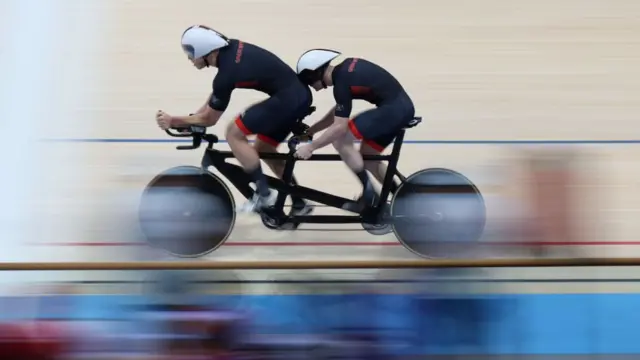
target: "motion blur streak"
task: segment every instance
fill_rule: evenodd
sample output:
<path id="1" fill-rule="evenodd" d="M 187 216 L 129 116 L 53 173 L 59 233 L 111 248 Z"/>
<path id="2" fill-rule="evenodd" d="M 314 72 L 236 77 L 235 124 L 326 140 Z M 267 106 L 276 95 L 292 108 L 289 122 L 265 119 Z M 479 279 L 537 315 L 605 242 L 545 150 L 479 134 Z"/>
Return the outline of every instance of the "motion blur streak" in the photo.
<path id="1" fill-rule="evenodd" d="M 0 261 L 52 261 L 54 254 L 29 247 L 26 243 L 35 239 L 46 241 L 71 236 L 82 228 L 83 224 L 78 202 L 82 197 L 82 184 L 87 183 L 78 169 L 85 167 L 87 152 L 75 151 L 72 147 L 43 144 L 37 140 L 53 135 L 76 136 L 89 134 L 87 126 L 92 121 L 86 109 L 95 108 L 89 86 L 96 81 L 100 68 L 97 64 L 98 52 L 92 48 L 100 46 L 104 26 L 103 5 L 75 0 L 50 1 L 46 0 L 7 0 L 2 2 L 4 29 L 2 37 L 4 56 L 0 56 L 0 68 L 2 72 L 0 87 L 0 106 L 3 110 L 2 131 L 5 135 L 1 143 L 3 176 L 0 185 L 0 196 L 3 200 L 0 216 L 4 244 Z M 84 257 L 77 248 L 55 254 L 55 261 L 76 260 Z M 20 282 L 26 275 L 2 274 L 0 281 Z"/>

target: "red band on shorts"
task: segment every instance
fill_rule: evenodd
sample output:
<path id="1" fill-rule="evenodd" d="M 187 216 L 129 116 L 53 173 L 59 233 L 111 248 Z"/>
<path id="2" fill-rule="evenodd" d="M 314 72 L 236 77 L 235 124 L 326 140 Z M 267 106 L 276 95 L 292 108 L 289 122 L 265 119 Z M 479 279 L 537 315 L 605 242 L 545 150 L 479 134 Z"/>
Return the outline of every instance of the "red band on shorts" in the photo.
<path id="1" fill-rule="evenodd" d="M 279 146 L 279 142 L 265 135 L 260 134 L 256 136 L 258 137 L 257 138 L 262 141 L 273 146 L 273 147 L 277 147 Z"/>
<path id="2" fill-rule="evenodd" d="M 250 135 L 253 133 L 243 124 L 242 120 L 241 115 L 238 115 L 235 121 L 236 126 L 246 135 Z"/>
<path id="3" fill-rule="evenodd" d="M 351 119 L 348 124 L 349 129 L 356 139 L 360 140 L 363 138 L 361 134 L 356 127 L 354 122 L 353 119 Z"/>
<path id="4" fill-rule="evenodd" d="M 356 139 L 361 140 L 365 143 L 370 147 L 381 153 L 382 152 L 384 151 L 384 147 L 376 143 L 375 141 L 371 140 L 363 139 L 362 135 L 358 130 L 354 123 L 353 119 L 349 121 L 348 126 L 351 132 L 354 136 Z"/>
<path id="5" fill-rule="evenodd" d="M 362 141 L 368 145 L 368 146 L 377 151 L 380 153 L 382 153 L 383 152 L 385 148 L 374 141 L 372 140 L 364 140 Z"/>

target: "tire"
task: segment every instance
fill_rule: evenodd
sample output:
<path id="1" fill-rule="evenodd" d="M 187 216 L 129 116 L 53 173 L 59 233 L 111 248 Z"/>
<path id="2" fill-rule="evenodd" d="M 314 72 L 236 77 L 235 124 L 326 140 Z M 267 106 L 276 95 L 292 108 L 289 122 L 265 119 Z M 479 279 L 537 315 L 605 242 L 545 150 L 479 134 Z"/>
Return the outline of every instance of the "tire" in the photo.
<path id="1" fill-rule="evenodd" d="M 230 235 L 235 223 L 235 201 L 226 184 L 218 177 L 198 167 L 190 166 L 182 166 L 169 169 L 156 176 L 146 187 L 141 198 L 139 213 L 140 227 L 150 246 L 164 250 L 174 256 L 194 258 L 201 257 L 214 251 L 222 245 Z"/>
<path id="2" fill-rule="evenodd" d="M 486 219 L 486 209 L 483 197 L 477 187 L 467 178 L 461 174 L 452 170 L 441 168 L 432 168 L 419 171 L 411 175 L 401 184 L 392 200 L 390 213 L 393 226 L 393 231 L 399 241 L 409 250 L 422 257 L 433 258 L 452 258 L 465 256 L 475 249 L 484 230 Z"/>

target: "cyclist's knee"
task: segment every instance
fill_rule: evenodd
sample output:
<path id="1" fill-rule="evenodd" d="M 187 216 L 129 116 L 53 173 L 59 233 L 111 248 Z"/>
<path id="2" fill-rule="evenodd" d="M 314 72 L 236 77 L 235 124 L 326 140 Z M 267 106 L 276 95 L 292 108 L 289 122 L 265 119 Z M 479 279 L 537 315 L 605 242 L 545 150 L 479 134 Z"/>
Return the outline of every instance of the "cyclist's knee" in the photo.
<path id="1" fill-rule="evenodd" d="M 264 152 L 273 153 L 277 152 L 277 148 L 272 144 L 268 142 L 264 141 L 258 137 L 255 142 L 254 144 L 254 148 L 259 152 Z"/>
<path id="2" fill-rule="evenodd" d="M 360 149 L 360 153 L 364 155 L 380 155 L 381 153 L 382 152 L 377 149 L 370 146 L 370 145 L 363 141 L 361 144 Z"/>
<path id="3" fill-rule="evenodd" d="M 381 153 L 380 151 L 372 147 L 365 142 L 361 142 L 360 151 L 361 155 L 380 155 Z M 364 163 L 365 168 L 372 173 L 378 171 L 379 167 L 381 164 L 381 160 L 365 160 Z"/>
<path id="4" fill-rule="evenodd" d="M 346 148 L 347 147 L 354 147 L 354 142 L 353 144 L 354 139 L 350 132 L 344 135 L 346 136 L 342 136 L 338 138 L 332 142 L 333 147 L 337 150 L 340 151 Z"/>
<path id="5" fill-rule="evenodd" d="M 230 122 L 226 128 L 225 134 L 225 138 L 228 140 L 229 139 L 233 139 L 246 138 L 245 132 L 233 122 Z"/>

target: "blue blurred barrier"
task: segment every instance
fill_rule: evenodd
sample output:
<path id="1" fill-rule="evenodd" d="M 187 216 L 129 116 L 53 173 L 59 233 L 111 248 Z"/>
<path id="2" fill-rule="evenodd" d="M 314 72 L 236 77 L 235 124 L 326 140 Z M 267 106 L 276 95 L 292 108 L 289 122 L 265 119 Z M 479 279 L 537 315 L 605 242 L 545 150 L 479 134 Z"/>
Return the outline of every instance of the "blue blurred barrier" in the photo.
<path id="1" fill-rule="evenodd" d="M 384 343 L 393 344 L 394 352 L 406 354 L 601 354 L 640 353 L 640 343 L 636 338 L 640 325 L 640 314 L 637 310 L 640 294 L 580 294 L 482 295 L 450 296 L 403 294 L 341 294 L 337 295 L 203 295 L 198 298 L 199 304 L 235 304 L 236 310 L 249 315 L 256 331 L 283 334 L 317 334 L 356 331 L 373 333 Z M 130 322 L 130 330 L 135 332 L 138 319 L 134 308 L 153 302 L 151 297 L 140 295 L 80 295 L 63 298 L 52 296 L 40 297 L 38 317 L 42 319 L 51 318 L 112 322 L 117 321 Z M 7 305 L 29 299 L 16 297 L 2 299 L 2 319 L 34 318 L 33 311 L 20 311 L 19 307 L 13 307 L 14 311 L 6 311 Z M 66 314 L 60 314 L 53 305 L 62 300 L 70 301 L 72 305 Z"/>

